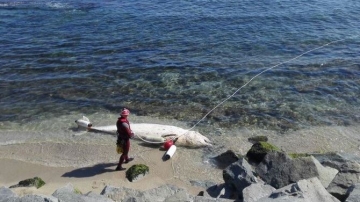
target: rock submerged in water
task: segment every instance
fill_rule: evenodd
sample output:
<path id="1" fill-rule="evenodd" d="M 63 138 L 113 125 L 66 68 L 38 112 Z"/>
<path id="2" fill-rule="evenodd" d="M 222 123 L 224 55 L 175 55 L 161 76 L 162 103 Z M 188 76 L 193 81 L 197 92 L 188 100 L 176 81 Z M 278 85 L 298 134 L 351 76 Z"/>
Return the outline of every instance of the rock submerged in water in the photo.
<path id="1" fill-rule="evenodd" d="M 10 186 L 9 188 L 24 187 L 31 187 L 33 186 L 37 188 L 38 189 L 44 185 L 46 184 L 42 179 L 38 177 L 33 177 L 35 178 L 32 178 L 20 181 L 17 185 Z"/>

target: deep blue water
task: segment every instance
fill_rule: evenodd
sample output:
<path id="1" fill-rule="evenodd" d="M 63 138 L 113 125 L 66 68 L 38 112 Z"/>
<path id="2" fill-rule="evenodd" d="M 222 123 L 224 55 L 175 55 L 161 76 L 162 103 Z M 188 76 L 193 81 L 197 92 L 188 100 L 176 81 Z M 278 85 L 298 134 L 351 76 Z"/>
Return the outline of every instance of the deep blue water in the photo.
<path id="1" fill-rule="evenodd" d="M 0 123 L 0 129 L 12 130 L 11 124 L 45 120 L 60 116 L 75 114 L 118 113 L 122 107 L 128 107 L 136 116 L 146 116 L 185 121 L 190 127 L 222 101 L 226 99 L 256 75 L 268 68 L 274 67 L 254 79 L 206 117 L 200 124 L 227 128 L 238 127 L 250 127 L 284 132 L 310 126 L 338 125 L 345 126 L 359 124 L 360 118 L 360 2 L 355 0 L 302 0 L 298 1 L 280 0 L 241 0 L 190 0 L 166 1 L 158 0 L 126 1 L 59 0 L 53 1 L 0 1 Z"/>

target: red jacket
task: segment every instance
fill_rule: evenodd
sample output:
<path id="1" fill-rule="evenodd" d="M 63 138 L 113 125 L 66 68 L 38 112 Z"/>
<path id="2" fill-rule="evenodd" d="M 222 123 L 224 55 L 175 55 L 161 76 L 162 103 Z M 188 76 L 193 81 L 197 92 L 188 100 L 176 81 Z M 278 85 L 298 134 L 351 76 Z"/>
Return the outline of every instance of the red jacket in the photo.
<path id="1" fill-rule="evenodd" d="M 119 137 L 123 139 L 129 139 L 133 137 L 133 134 L 131 130 L 129 121 L 125 118 L 123 117 L 119 117 L 116 124 L 117 128 L 117 132 Z"/>

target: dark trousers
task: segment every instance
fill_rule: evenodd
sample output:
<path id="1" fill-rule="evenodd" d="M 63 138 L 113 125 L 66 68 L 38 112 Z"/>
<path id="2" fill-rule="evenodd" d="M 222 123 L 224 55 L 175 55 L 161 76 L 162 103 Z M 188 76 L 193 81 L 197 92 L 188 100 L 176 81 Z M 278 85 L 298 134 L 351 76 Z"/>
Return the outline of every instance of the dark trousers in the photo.
<path id="1" fill-rule="evenodd" d="M 120 157 L 118 166 L 121 167 L 124 161 L 128 161 L 129 158 L 128 155 L 130 147 L 130 141 L 128 138 L 127 140 L 123 140 L 124 143 L 122 145 L 123 152 L 121 156 Z"/>

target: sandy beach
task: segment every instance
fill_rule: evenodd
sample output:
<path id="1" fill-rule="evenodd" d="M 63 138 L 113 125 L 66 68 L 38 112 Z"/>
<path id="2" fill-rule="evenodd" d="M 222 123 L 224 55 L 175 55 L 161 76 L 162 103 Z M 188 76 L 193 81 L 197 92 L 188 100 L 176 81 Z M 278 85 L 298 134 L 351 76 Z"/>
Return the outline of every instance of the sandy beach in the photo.
<path id="1" fill-rule="evenodd" d="M 179 148 L 177 152 L 172 159 L 165 161 L 161 160 L 165 152 L 158 148 L 151 148 L 143 147 L 139 145 L 133 144 L 134 150 L 145 149 L 146 152 L 133 153 L 135 160 L 123 166 L 128 168 L 135 164 L 144 164 L 149 166 L 150 171 L 148 175 L 140 180 L 135 182 L 128 181 L 125 176 L 125 171 L 115 171 L 118 155 L 113 153 L 113 161 L 101 163 L 95 165 L 71 167 L 55 167 L 4 158 L 0 158 L 0 168 L 1 172 L 0 179 L 0 186 L 8 187 L 17 184 L 19 181 L 37 176 L 43 179 L 46 183 L 43 187 L 36 189 L 35 187 L 27 188 L 20 187 L 11 189 L 16 193 L 21 196 L 28 194 L 36 194 L 51 195 L 55 190 L 64 186 L 68 183 L 72 184 L 83 193 L 87 193 L 90 191 L 97 193 L 101 192 L 105 186 L 109 185 L 117 187 L 126 187 L 141 190 L 145 190 L 157 187 L 164 184 L 172 184 L 184 188 L 190 193 L 195 195 L 205 188 L 192 186 L 188 179 L 201 180 L 201 165 L 199 161 L 199 168 L 192 166 L 186 166 L 182 167 L 179 163 L 183 164 L 182 156 L 186 156 L 186 153 L 191 153 L 191 150 L 187 150 L 183 148 Z M 213 168 L 209 168 L 218 173 L 221 180 L 221 170 Z M 84 153 L 83 158 L 91 158 L 91 153 Z M 186 168 L 193 169 L 200 169 L 198 173 L 193 170 L 190 172 L 186 171 Z M 184 172 L 188 172 L 188 176 L 182 176 Z M 204 175 L 203 181 L 207 179 L 207 175 Z M 110 148 L 112 153 L 114 148 Z M 100 148 L 99 151 L 104 152 Z"/>
<path id="2" fill-rule="evenodd" d="M 68 183 L 72 184 L 83 193 L 87 193 L 90 191 L 97 193 L 101 192 L 105 186 L 109 185 L 117 187 L 125 187 L 143 190 L 154 188 L 167 183 L 176 185 L 185 188 L 188 192 L 196 195 L 200 191 L 205 189 L 198 187 L 193 187 L 171 175 L 171 172 L 165 170 L 168 166 L 151 167 L 151 171 L 155 169 L 160 169 L 164 171 L 162 175 L 153 174 L 151 173 L 143 179 L 136 182 L 129 182 L 125 176 L 125 171 L 114 171 L 117 164 L 113 163 L 98 165 L 91 167 L 84 168 L 64 167 L 65 168 L 43 166 L 14 160 L 5 159 L 1 159 L 0 167 L 2 175 L 0 177 L 0 186 L 8 187 L 17 184 L 19 181 L 37 176 L 41 177 L 46 183 L 43 187 L 37 189 L 34 187 L 27 188 L 23 187 L 15 188 L 11 188 L 14 192 L 21 196 L 29 194 L 34 194 L 51 195 L 55 190 L 64 186 Z"/>
<path id="3" fill-rule="evenodd" d="M 114 171 L 119 157 L 115 150 L 114 144 L 86 144 L 55 142 L 43 142 L 9 145 L 0 147 L 0 186 L 8 187 L 28 178 L 41 177 L 47 184 L 38 189 L 34 188 L 13 188 L 12 190 L 20 196 L 28 194 L 38 194 L 51 195 L 55 190 L 64 186 L 68 183 L 72 184 L 83 193 L 93 192 L 100 193 L 107 184 L 116 187 L 126 187 L 141 190 L 146 190 L 166 184 L 172 184 L 185 189 L 191 194 L 196 195 L 206 188 L 193 185 L 190 181 L 204 182 L 223 183 L 222 170 L 209 163 L 209 155 L 204 158 L 204 153 L 212 152 L 210 148 L 191 149 L 178 146 L 176 153 L 170 160 L 164 161 L 163 157 L 165 152 L 160 145 L 152 146 L 144 145 L 140 142 L 133 140 L 130 152 L 130 156 L 136 159 L 125 165 L 126 169 L 135 164 L 146 164 L 150 170 L 149 175 L 136 182 L 129 182 L 125 176 L 125 171 Z M 248 137 L 266 134 L 269 138 L 269 142 L 288 152 L 305 153 L 319 153 L 331 151 L 348 153 L 360 157 L 359 127 L 320 127 L 290 132 L 285 135 L 278 134 L 268 131 L 256 131 L 244 130 L 239 134 L 234 133 L 229 139 L 222 136 L 212 138 L 215 144 L 217 155 L 230 149 L 240 154 L 245 154 L 252 145 L 247 141 Z M 77 166 L 71 166 L 72 162 Z M 90 162 L 100 162 L 95 164 Z"/>

